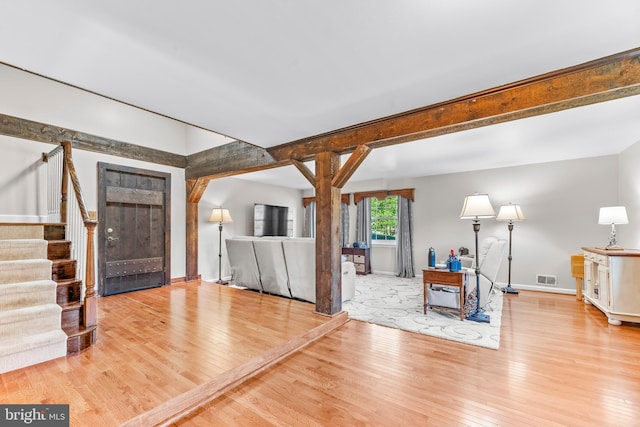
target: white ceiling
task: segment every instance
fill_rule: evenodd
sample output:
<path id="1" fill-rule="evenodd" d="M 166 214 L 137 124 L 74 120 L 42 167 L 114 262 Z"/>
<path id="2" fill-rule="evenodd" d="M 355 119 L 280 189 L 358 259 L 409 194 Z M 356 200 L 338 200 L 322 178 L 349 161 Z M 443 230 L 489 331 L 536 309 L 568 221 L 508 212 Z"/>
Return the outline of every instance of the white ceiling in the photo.
<path id="1" fill-rule="evenodd" d="M 160 1 L 152 0 L 89 2 L 85 0 L 0 0 L 2 15 L 0 61 L 27 70 L 262 147 L 268 147 L 439 102 L 627 50 L 640 47 L 640 2 L 634 0 L 603 2 L 576 0 L 455 0 L 352 1 L 264 0 L 217 1 L 213 0 Z M 375 178 L 401 178 L 618 153 L 640 139 L 640 96 L 380 149 L 373 150 L 351 181 Z M 286 167 L 242 176 L 296 188 L 308 188 L 309 184 L 294 167 Z"/>

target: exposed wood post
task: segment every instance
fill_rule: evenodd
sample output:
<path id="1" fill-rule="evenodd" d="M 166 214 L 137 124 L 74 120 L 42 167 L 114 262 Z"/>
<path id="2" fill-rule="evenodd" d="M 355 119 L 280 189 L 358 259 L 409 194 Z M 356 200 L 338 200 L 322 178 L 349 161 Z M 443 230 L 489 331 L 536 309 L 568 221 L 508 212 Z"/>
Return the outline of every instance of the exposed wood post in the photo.
<path id="1" fill-rule="evenodd" d="M 208 180 L 196 179 L 186 181 L 186 191 L 187 195 L 186 206 L 186 281 L 198 280 L 198 208 L 199 202 L 208 184 Z"/>
<path id="2" fill-rule="evenodd" d="M 98 221 L 90 220 L 84 222 L 87 232 L 86 264 L 85 269 L 85 284 L 84 317 L 84 323 L 85 327 L 89 327 L 97 325 L 97 312 L 95 288 L 95 266 L 94 243 L 94 231 Z"/>
<path id="3" fill-rule="evenodd" d="M 341 290 L 341 239 L 340 206 L 341 202 L 340 189 L 332 185 L 333 178 L 339 170 L 340 164 L 339 154 L 332 152 L 323 152 L 316 155 L 316 172 L 315 177 L 316 185 L 315 189 L 316 199 L 316 312 L 328 315 L 333 315 L 341 311 L 342 307 Z"/>

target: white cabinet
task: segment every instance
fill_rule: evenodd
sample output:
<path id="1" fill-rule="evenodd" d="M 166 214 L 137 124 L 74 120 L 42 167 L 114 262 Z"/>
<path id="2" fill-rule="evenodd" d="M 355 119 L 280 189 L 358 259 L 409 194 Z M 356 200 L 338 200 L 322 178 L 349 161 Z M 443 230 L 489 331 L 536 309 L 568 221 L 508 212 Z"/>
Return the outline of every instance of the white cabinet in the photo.
<path id="1" fill-rule="evenodd" d="M 622 321 L 640 323 L 640 251 L 632 250 L 607 250 L 595 248 L 584 248 L 584 272 L 585 290 L 583 294 L 585 303 L 593 304 L 606 315 L 610 324 L 615 325 L 620 325 Z"/>

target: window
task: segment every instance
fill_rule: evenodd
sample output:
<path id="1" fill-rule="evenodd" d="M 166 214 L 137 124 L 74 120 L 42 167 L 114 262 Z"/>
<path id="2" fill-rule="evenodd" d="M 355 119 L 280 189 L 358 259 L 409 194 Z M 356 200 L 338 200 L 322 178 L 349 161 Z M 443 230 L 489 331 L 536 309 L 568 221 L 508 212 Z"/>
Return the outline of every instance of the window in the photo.
<path id="1" fill-rule="evenodd" d="M 397 230 L 398 214 L 397 215 L 398 196 L 389 196 L 381 200 L 374 197 L 371 200 L 371 224 L 372 242 L 386 242 L 395 243 Z"/>

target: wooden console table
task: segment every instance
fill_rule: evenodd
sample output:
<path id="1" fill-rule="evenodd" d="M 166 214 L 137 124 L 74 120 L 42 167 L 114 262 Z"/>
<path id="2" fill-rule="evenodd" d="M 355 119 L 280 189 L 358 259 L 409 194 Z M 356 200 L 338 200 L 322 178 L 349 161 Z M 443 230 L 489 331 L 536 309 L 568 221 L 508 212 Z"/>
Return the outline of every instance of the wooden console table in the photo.
<path id="1" fill-rule="evenodd" d="M 424 314 L 426 314 L 428 308 L 454 309 L 458 311 L 460 315 L 460 319 L 464 321 L 464 310 L 466 295 L 466 288 L 468 280 L 468 274 L 466 270 L 455 272 L 443 269 L 427 268 L 429 269 L 423 269 L 423 302 Z M 444 286 L 459 287 L 459 308 L 450 307 L 430 304 L 427 298 L 427 287 L 436 284 Z"/>
<path id="2" fill-rule="evenodd" d="M 620 250 L 608 250 L 597 248 L 584 247 L 584 276 L 585 288 L 583 294 L 584 302 L 595 306 L 607 316 L 609 324 L 619 326 L 622 321 L 640 323 L 640 288 L 637 283 L 640 278 L 640 251 L 624 249 Z"/>

